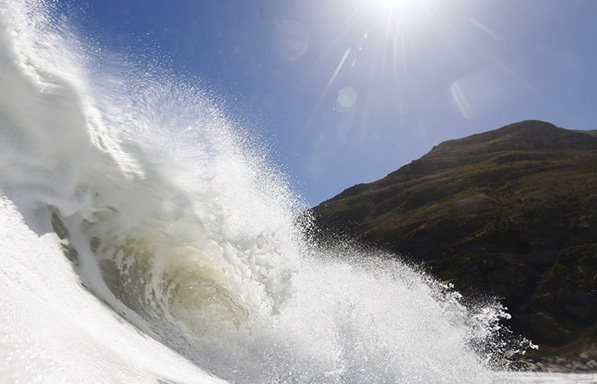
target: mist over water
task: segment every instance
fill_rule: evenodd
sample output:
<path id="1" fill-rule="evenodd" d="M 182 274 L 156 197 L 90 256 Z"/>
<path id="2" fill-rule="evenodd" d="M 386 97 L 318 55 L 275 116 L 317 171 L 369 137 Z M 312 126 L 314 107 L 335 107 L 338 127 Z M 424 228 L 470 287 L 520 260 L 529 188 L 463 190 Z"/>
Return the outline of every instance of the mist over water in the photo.
<path id="1" fill-rule="evenodd" d="M 82 285 L 126 321 L 211 374 L 236 383 L 455 383 L 500 382 L 501 359 L 528 344 L 506 343 L 500 336 L 499 319 L 508 315 L 495 303 L 466 308 L 456 293 L 413 268 L 386 255 L 345 245 L 323 247 L 306 236 L 309 219 L 296 220 L 305 207 L 289 188 L 286 178 L 267 159 L 267 153 L 200 89 L 172 76 L 150 73 L 114 53 L 104 54 L 111 66 L 100 65 L 91 48 L 54 9 L 40 1 L 0 1 L 0 138 L 0 188 L 3 204 L 0 214 L 13 218 L 21 214 L 24 227 L 42 237 L 50 233 L 69 259 Z M 26 366 L 15 366 L 10 377 L 26 377 L 30 372 Z M 100 339 L 114 330 L 98 326 L 90 340 Z M 61 374 L 51 366 L 41 369 L 41 379 Z M 118 367 L 120 354 L 104 351 Z M 3 252 L 16 255 L 20 248 L 5 248 Z"/>

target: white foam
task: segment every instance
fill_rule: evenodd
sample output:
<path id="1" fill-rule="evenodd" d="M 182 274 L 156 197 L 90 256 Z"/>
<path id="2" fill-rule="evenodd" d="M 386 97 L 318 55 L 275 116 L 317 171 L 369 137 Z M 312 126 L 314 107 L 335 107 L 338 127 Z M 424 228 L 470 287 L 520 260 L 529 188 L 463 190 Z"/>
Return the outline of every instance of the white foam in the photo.
<path id="1" fill-rule="evenodd" d="M 10 201 L 3 196 L 0 200 L 0 219 L 2 226 L 0 233 L 0 284 L 2 291 L 0 302 L 0 382 L 49 383 L 67 382 L 72 383 L 156 383 L 158 379 L 180 382 L 214 383 L 221 382 L 202 371 L 182 357 L 154 340 L 143 335 L 130 325 L 120 319 L 104 305 L 80 286 L 71 265 L 62 252 L 58 238 L 52 232 L 39 236 L 29 229 Z"/>

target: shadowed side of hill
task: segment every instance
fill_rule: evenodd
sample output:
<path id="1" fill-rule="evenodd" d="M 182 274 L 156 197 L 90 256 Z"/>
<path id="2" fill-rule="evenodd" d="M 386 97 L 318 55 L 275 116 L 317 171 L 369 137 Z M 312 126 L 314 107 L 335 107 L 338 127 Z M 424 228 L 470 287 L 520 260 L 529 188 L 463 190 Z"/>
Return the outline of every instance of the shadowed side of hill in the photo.
<path id="1" fill-rule="evenodd" d="M 441 280 L 453 283 L 464 295 L 471 296 L 490 294 L 502 298 L 513 317 L 508 326 L 541 345 L 540 353 L 575 354 L 588 351 L 597 358 L 597 136 L 594 131 L 569 131 L 541 121 L 524 121 L 492 131 L 438 144 L 427 154 L 376 182 L 354 186 L 311 210 L 323 237 L 342 232 L 352 241 L 373 244 L 424 264 L 425 269 Z"/>

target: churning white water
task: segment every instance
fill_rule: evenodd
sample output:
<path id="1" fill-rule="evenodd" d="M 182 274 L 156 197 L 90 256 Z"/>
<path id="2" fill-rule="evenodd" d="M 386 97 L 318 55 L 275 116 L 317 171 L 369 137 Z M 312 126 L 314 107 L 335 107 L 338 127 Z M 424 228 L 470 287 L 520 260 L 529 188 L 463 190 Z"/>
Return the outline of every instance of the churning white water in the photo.
<path id="1" fill-rule="evenodd" d="M 0 0 L 0 290 L 0 382 L 105 382 L 192 383 L 228 381 L 238 383 L 468 383 L 583 379 L 588 377 L 527 376 L 500 371 L 503 357 L 524 344 L 506 343 L 499 336 L 499 318 L 507 315 L 498 305 L 463 307 L 457 295 L 410 267 L 375 254 L 346 247 L 322 248 L 307 238 L 308 218 L 297 219 L 304 207 L 290 191 L 283 175 L 268 163 L 263 151 L 199 89 L 167 76 L 143 71 L 124 58 L 110 54 L 94 57 L 94 46 L 83 41 L 52 6 L 36 0 Z"/>

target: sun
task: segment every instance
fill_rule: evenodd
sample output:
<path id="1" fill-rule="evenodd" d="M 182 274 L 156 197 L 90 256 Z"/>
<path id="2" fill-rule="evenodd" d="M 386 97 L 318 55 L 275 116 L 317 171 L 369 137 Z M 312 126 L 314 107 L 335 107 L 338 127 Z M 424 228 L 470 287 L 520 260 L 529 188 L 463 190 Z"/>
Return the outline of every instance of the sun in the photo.
<path id="1" fill-rule="evenodd" d="M 423 0 L 373 0 L 368 3 L 374 13 L 375 12 L 389 14 L 394 15 L 407 14 L 411 12 L 418 7 Z"/>
<path id="2" fill-rule="evenodd" d="M 348 113 L 356 106 L 364 103 L 364 96 L 358 94 L 359 89 L 345 80 L 341 83 L 337 80 L 342 77 L 349 78 L 341 74 L 351 73 L 352 79 L 361 78 L 361 80 L 352 80 L 353 83 L 363 83 L 362 78 L 383 74 L 387 84 L 398 84 L 398 78 L 407 78 L 409 56 L 422 45 L 417 43 L 423 40 L 430 30 L 437 29 L 434 15 L 438 0 L 337 0 L 338 2 L 351 3 L 352 7 L 351 16 L 345 24 L 342 36 L 352 36 L 352 41 L 341 51 L 318 100 L 315 104 L 316 109 L 322 106 L 328 94 L 337 92 L 334 110 L 343 113 Z"/>
<path id="3" fill-rule="evenodd" d="M 381 7 L 386 8 L 395 8 L 404 7 L 408 6 L 409 3 L 413 3 L 413 0 L 377 0 L 377 1 Z"/>
<path id="4" fill-rule="evenodd" d="M 370 0 L 360 2 L 360 9 L 364 11 L 364 13 L 369 15 L 368 17 L 380 23 L 394 22 L 399 21 L 418 19 L 422 16 L 423 11 L 431 0 Z"/>

